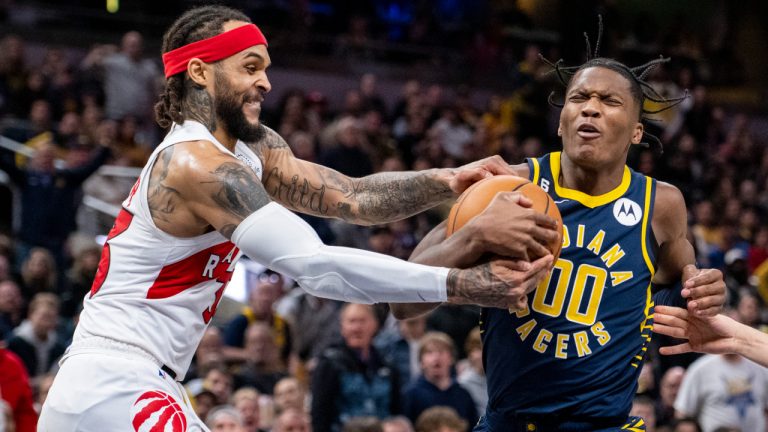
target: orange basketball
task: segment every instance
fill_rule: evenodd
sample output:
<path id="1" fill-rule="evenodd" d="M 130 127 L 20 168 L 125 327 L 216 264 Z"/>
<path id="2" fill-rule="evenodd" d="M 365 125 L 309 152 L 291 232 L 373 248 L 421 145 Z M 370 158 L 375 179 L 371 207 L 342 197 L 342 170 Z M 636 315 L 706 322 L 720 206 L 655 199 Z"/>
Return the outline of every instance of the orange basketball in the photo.
<path id="1" fill-rule="evenodd" d="M 547 245 L 557 261 L 562 245 L 562 220 L 559 210 L 550 196 L 542 189 L 525 178 L 509 175 L 498 175 L 477 182 L 464 191 L 453 206 L 448 217 L 446 236 L 450 236 L 464 225 L 471 219 L 483 211 L 490 203 L 497 193 L 507 191 L 519 191 L 533 202 L 533 209 L 548 215 L 557 221 L 559 235 L 558 239 Z"/>

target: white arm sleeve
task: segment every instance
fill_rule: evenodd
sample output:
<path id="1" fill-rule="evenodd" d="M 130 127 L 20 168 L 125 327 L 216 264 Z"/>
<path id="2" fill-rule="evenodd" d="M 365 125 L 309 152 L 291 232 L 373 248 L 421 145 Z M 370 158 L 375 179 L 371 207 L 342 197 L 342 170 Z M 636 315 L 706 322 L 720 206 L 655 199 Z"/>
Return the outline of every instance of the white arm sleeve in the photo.
<path id="1" fill-rule="evenodd" d="M 232 236 L 232 241 L 250 258 L 272 269 L 295 279 L 303 289 L 315 296 L 356 303 L 399 302 L 443 302 L 447 300 L 446 281 L 449 269 L 416 264 L 385 255 L 357 249 L 324 245 L 315 232 L 306 222 L 277 203 L 272 202 L 249 216 L 238 225 Z"/>

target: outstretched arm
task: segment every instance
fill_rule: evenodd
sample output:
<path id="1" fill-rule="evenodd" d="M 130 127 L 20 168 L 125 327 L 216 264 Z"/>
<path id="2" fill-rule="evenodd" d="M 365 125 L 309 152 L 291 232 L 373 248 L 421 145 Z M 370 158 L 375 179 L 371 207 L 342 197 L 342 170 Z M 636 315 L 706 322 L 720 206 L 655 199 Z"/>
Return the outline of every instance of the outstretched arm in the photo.
<path id="1" fill-rule="evenodd" d="M 486 306 L 508 308 L 517 298 L 516 292 L 522 282 L 506 261 L 496 261 L 465 269 L 426 266 L 362 250 L 324 245 L 308 224 L 278 204 L 272 202 L 253 171 L 231 155 L 218 151 L 211 142 L 178 143 L 167 164 L 174 167 L 164 179 L 165 187 L 173 189 L 180 198 L 177 211 L 178 221 L 185 212 L 185 219 L 212 226 L 226 237 L 231 239 L 250 258 L 294 279 L 308 292 L 321 297 L 360 303 L 391 302 L 471 302 Z"/>
<path id="2" fill-rule="evenodd" d="M 462 268 L 469 267 L 481 260 L 485 254 L 490 254 L 518 259 L 509 262 L 508 267 L 513 270 L 521 282 L 512 306 L 516 309 L 524 306 L 527 301 L 527 295 L 547 273 L 552 263 L 552 257 L 542 244 L 549 244 L 557 235 L 555 221 L 544 215 L 529 208 L 532 204 L 529 200 L 519 193 L 499 193 L 484 211 L 448 238 L 445 237 L 445 221 L 433 229 L 419 244 L 410 256 L 410 261 L 431 265 L 439 265 Z M 389 304 L 393 314 L 398 319 L 411 318 L 429 312 L 440 304 Z M 532 263 L 527 261 L 533 257 L 542 257 Z"/>
<path id="3" fill-rule="evenodd" d="M 671 285 L 678 281 L 682 280 L 682 289 L 680 294 L 688 300 L 687 307 L 692 313 L 712 316 L 718 313 L 725 301 L 725 285 L 721 271 L 714 269 L 696 269 L 693 248 L 687 238 L 687 215 L 683 196 L 677 188 L 666 183 L 658 182 L 652 224 L 653 230 L 659 243 L 658 268 L 653 280 L 656 285 Z"/>
<path id="4" fill-rule="evenodd" d="M 264 164 L 263 184 L 270 197 L 276 201 L 293 210 L 318 216 L 339 218 L 348 222 L 363 225 L 379 224 L 406 218 L 430 208 L 460 193 L 473 183 L 492 174 L 513 174 L 508 165 L 499 157 L 488 158 L 457 169 L 435 169 L 423 171 L 397 172 L 382 172 L 359 178 L 352 178 L 326 167 L 296 158 L 284 140 L 273 130 L 267 129 L 266 137 L 258 143 L 252 143 L 248 146 L 259 156 Z"/>
<path id="5" fill-rule="evenodd" d="M 665 355 L 671 355 L 692 352 L 697 352 L 714 354 L 733 353 L 741 355 L 768 368 L 768 334 L 740 323 L 724 315 L 701 317 L 692 316 L 686 309 L 663 306 L 656 306 L 654 314 L 654 332 L 681 339 L 687 339 L 687 343 L 661 348 L 660 352 Z"/>

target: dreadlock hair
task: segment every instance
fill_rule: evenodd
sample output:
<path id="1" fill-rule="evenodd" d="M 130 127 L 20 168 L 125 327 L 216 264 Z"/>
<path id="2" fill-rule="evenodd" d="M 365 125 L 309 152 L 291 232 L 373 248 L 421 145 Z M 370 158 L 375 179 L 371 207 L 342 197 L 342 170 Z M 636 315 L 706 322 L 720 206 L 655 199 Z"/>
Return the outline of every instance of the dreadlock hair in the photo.
<path id="1" fill-rule="evenodd" d="M 599 56 L 599 50 L 603 32 L 602 16 L 598 14 L 598 34 L 594 51 L 592 51 L 588 34 L 584 32 L 586 44 L 587 60 L 582 65 L 570 67 L 562 66 L 563 59 L 553 62 L 539 54 L 539 58 L 549 65 L 560 81 L 565 87 L 567 92 L 573 77 L 582 70 L 594 67 L 602 67 L 613 71 L 621 75 L 629 82 L 631 95 L 638 108 L 638 122 L 656 121 L 646 116 L 665 111 L 679 104 L 689 97 L 687 88 L 683 95 L 679 97 L 668 99 L 658 93 L 645 79 L 651 71 L 661 64 L 668 62 L 670 58 L 661 57 L 636 67 L 630 67 L 616 60 Z M 652 142 L 663 154 L 663 145 L 659 138 L 644 130 L 643 137 Z M 645 100 L 663 105 L 660 109 L 646 110 L 645 105 Z M 551 105 L 561 108 L 565 105 L 554 100 L 555 92 L 551 92 L 548 100 Z"/>
<path id="2" fill-rule="evenodd" d="M 223 24 L 232 20 L 248 22 L 252 22 L 244 13 L 228 7 L 216 5 L 190 9 L 175 21 L 163 36 L 162 53 L 168 52 L 188 44 L 218 35 L 223 32 Z M 169 128 L 173 122 L 182 123 L 184 119 L 182 108 L 182 102 L 185 95 L 184 88 L 185 80 L 187 79 L 185 71 L 167 78 L 165 88 L 154 108 L 157 122 L 162 128 Z"/>

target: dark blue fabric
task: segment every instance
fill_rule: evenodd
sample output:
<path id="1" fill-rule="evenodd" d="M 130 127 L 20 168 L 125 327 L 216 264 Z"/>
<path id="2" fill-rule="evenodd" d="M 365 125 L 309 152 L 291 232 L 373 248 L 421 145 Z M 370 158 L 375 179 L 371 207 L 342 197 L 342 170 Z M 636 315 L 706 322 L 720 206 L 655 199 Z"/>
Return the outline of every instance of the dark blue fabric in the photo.
<path id="1" fill-rule="evenodd" d="M 478 416 L 474 402 L 467 390 L 462 387 L 454 380 L 450 387 L 445 390 L 440 389 L 428 381 L 421 375 L 418 380 L 409 387 L 404 394 L 403 407 L 403 414 L 415 423 L 420 414 L 427 409 L 436 406 L 447 406 L 456 410 L 460 417 L 466 420 L 470 426 L 477 422 Z"/>

